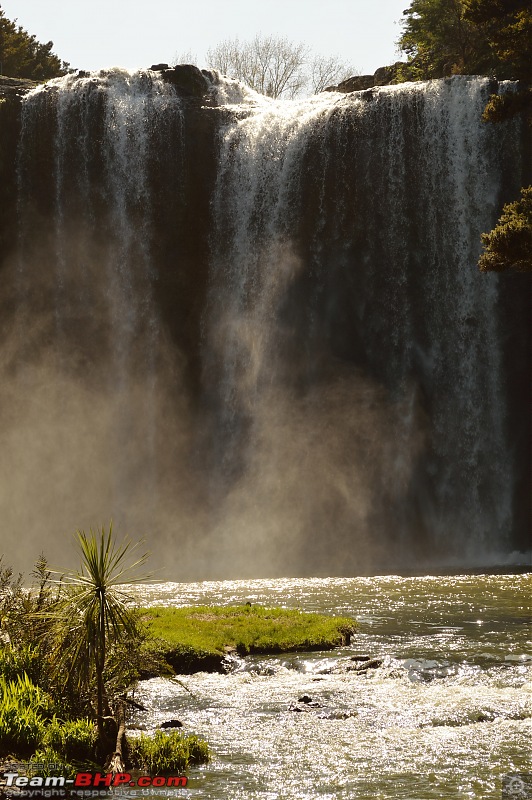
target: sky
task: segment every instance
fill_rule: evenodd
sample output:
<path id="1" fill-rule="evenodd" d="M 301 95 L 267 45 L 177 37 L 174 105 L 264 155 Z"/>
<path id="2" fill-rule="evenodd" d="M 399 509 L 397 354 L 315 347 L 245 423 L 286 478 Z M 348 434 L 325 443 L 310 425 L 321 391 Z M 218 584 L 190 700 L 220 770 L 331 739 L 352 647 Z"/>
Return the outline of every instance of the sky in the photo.
<path id="1" fill-rule="evenodd" d="M 53 51 L 74 68 L 92 70 L 116 66 L 134 70 L 162 62 L 174 64 L 182 53 L 195 54 L 199 67 L 207 66 L 205 52 L 223 40 L 237 36 L 243 41 L 253 38 L 257 33 L 278 35 L 308 45 L 314 53 L 325 56 L 336 56 L 362 74 L 371 74 L 378 68 L 400 59 L 395 44 L 401 32 L 399 23 L 404 9 L 410 5 L 409 0 L 269 0 L 263 3 L 252 0 L 189 0 L 185 3 L 174 0 L 90 0 L 0 0 L 0 5 L 9 19 L 13 19 L 41 42 L 54 41 Z"/>

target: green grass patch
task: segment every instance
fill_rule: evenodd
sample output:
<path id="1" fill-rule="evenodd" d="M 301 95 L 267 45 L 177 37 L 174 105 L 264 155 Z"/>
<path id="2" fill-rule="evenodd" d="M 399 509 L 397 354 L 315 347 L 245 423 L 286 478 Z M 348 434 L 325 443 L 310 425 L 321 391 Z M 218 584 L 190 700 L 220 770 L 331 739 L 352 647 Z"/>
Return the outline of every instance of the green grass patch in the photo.
<path id="1" fill-rule="evenodd" d="M 177 731 L 165 732 L 157 730 L 153 737 L 142 735 L 137 738 L 130 737 L 129 742 L 129 756 L 132 767 L 142 770 L 153 776 L 165 773 L 181 773 L 193 765 L 205 763 L 209 760 L 208 744 L 194 735 L 185 735 Z"/>
<path id="2" fill-rule="evenodd" d="M 42 671 L 41 659 L 37 649 L 31 645 L 25 644 L 20 647 L 16 648 L 4 644 L 0 646 L 0 676 L 9 681 L 16 679 L 25 675 L 35 684 L 39 683 Z"/>
<path id="3" fill-rule="evenodd" d="M 73 762 L 85 763 L 94 761 L 96 740 L 96 729 L 94 723 L 86 719 L 61 721 L 55 714 L 52 701 L 49 695 L 30 680 L 26 673 L 9 680 L 0 674 L 0 755 L 17 754 L 31 757 L 32 762 L 58 761 L 64 765 Z"/>
<path id="4" fill-rule="evenodd" d="M 247 605 L 226 607 L 202 606 L 175 608 L 152 607 L 141 611 L 143 620 L 148 627 L 150 637 L 164 641 L 181 653 L 214 654 L 223 654 L 232 648 L 242 655 L 255 653 L 262 654 L 323 649 L 330 649 L 348 643 L 350 635 L 355 631 L 356 624 L 353 619 L 345 617 L 332 617 L 315 613 L 305 613 L 296 609 L 268 608 Z"/>

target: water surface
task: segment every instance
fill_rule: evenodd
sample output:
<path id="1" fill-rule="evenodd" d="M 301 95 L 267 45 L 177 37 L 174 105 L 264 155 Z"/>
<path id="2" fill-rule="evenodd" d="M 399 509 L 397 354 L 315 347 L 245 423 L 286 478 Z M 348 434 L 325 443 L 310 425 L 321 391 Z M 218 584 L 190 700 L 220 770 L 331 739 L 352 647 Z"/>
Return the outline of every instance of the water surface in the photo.
<path id="1" fill-rule="evenodd" d="M 190 771 L 188 788 L 150 795 L 154 797 L 180 796 L 198 800 L 237 798 L 244 800 L 383 799 L 419 800 L 467 798 L 500 798 L 502 777 L 511 773 L 532 771 L 529 758 L 531 732 L 530 673 L 532 664 L 530 575 L 482 575 L 478 576 L 396 577 L 261 580 L 149 585 L 138 590 L 142 604 L 167 605 L 257 603 L 354 616 L 360 626 L 350 645 L 331 652 L 250 658 L 235 662 L 229 675 L 198 674 L 181 679 L 187 688 L 160 678 L 141 683 L 137 696 L 150 710 L 138 713 L 132 723 L 152 730 L 169 718 L 181 719 L 185 731 L 197 733 L 208 741 L 213 756 L 209 765 Z M 382 660 L 380 667 L 359 671 L 358 655 Z M 297 702 L 304 694 L 316 705 Z"/>

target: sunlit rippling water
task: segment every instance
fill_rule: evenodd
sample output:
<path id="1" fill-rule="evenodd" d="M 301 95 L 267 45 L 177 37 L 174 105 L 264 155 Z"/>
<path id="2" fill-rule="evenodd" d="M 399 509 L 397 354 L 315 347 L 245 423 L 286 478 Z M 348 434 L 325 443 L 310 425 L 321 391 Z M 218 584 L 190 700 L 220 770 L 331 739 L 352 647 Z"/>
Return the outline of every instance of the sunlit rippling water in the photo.
<path id="1" fill-rule="evenodd" d="M 207 740 L 213 757 L 208 765 L 190 771 L 187 789 L 151 790 L 151 798 L 184 797 L 199 800 L 230 798 L 249 800 L 372 799 L 501 798 L 501 778 L 512 773 L 530 773 L 532 642 L 530 620 L 530 575 L 486 575 L 480 576 L 396 577 L 262 580 L 146 585 L 137 590 L 142 605 L 238 604 L 247 602 L 353 616 L 360 626 L 350 645 L 331 652 L 248 658 L 235 663 L 233 671 L 226 675 L 201 673 L 181 679 L 187 688 L 162 678 L 142 682 L 136 695 L 149 710 L 137 713 L 130 725 L 153 730 L 165 720 L 178 717 L 187 732 L 194 732 Z M 358 673 L 353 655 L 382 660 L 381 666 Z M 296 713 L 301 695 L 307 694 L 315 705 Z"/>

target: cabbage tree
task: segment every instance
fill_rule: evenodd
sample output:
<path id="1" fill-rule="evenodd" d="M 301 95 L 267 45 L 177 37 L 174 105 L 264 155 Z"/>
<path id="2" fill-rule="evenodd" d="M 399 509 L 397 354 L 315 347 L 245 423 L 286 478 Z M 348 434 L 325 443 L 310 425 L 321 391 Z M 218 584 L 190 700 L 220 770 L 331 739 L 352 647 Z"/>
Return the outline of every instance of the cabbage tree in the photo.
<path id="1" fill-rule="evenodd" d="M 78 570 L 63 573 L 59 582 L 60 590 L 58 601 L 47 614 L 53 621 L 54 659 L 57 669 L 70 680 L 74 680 L 78 687 L 91 686 L 93 674 L 95 679 L 97 699 L 97 725 L 100 744 L 104 742 L 104 717 L 106 702 L 104 676 L 107 656 L 112 645 L 134 641 L 137 635 L 137 627 L 132 598 L 126 586 L 147 579 L 147 575 L 140 576 L 137 571 L 147 559 L 147 552 L 137 556 L 135 552 L 140 545 L 126 541 L 120 544 L 115 542 L 111 524 L 107 532 L 103 526 L 95 532 L 91 528 L 87 535 L 82 529 L 76 533 L 81 562 Z"/>

